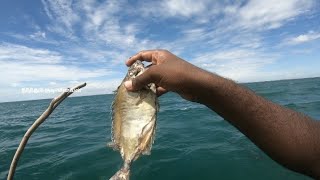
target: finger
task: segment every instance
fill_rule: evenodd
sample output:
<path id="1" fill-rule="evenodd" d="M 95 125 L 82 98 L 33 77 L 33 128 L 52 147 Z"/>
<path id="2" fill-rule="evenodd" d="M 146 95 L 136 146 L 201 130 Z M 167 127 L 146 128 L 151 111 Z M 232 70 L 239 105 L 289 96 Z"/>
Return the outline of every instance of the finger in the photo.
<path id="1" fill-rule="evenodd" d="M 130 66 L 135 62 L 138 60 L 150 62 L 152 62 L 154 54 L 158 52 L 155 50 L 144 50 L 146 51 L 141 51 L 135 55 L 131 57 L 126 61 L 126 65 L 129 66 Z"/>
<path id="2" fill-rule="evenodd" d="M 131 91 L 135 91 L 140 89 L 146 86 L 150 83 L 152 83 L 156 82 L 157 78 L 158 77 L 154 76 L 154 67 L 150 67 L 150 68 L 140 75 L 130 81 L 130 80 L 125 82 L 125 84 L 124 84 L 127 89 L 127 90 Z"/>
<path id="3" fill-rule="evenodd" d="M 161 87 L 157 87 L 156 94 L 157 92 L 157 96 L 160 96 L 168 92 L 165 88 Z"/>

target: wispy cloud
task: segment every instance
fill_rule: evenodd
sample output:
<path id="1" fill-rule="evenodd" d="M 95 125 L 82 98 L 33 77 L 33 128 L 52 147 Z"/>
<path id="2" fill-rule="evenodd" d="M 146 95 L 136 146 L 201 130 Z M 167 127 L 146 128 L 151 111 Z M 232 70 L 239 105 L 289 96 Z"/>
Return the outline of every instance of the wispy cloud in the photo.
<path id="1" fill-rule="evenodd" d="M 248 28 L 252 29 L 257 28 L 260 30 L 278 28 L 288 21 L 292 20 L 298 16 L 311 10 L 316 1 L 312 0 L 288 0 L 284 1 L 270 0 L 253 0 L 247 1 L 243 0 L 230 2 L 228 1 L 214 1 L 204 0 L 200 1 L 182 0 L 173 0 L 165 1 L 163 0 L 141 6 L 141 11 L 145 13 L 145 15 L 166 18 L 178 18 L 195 22 L 200 22 L 207 23 L 216 20 L 223 22 L 225 22 L 235 28 Z"/>
<path id="2" fill-rule="evenodd" d="M 28 36 L 32 39 L 46 39 L 46 33 L 42 31 L 38 31 L 34 33 Z"/>
<path id="3" fill-rule="evenodd" d="M 78 67 L 74 67 L 59 65 L 47 65 L 43 64 L 39 65 L 31 64 L 25 64 L 14 62 L 16 63 L 6 62 L 0 62 L 0 68 L 3 69 L 0 74 L 6 78 L 1 81 L 8 82 L 20 82 L 33 81 L 56 80 L 86 80 L 95 77 L 100 77 L 108 74 L 109 72 L 106 70 L 101 69 L 97 70 L 91 70 L 83 69 Z"/>
<path id="4" fill-rule="evenodd" d="M 284 1 L 268 0 L 253 0 L 219 1 L 203 0 L 199 1 L 185 0 L 134 1 L 118 0 L 99 1 L 95 0 L 85 0 L 71 1 L 57 0 L 53 1 L 41 0 L 42 8 L 40 12 L 46 22 L 32 20 L 31 31 L 11 32 L 6 32 L 8 36 L 16 40 L 11 43 L 0 42 L 0 68 L 5 70 L 0 72 L 0 76 L 10 77 L 1 82 L 13 88 L 25 85 L 29 82 L 38 82 L 43 85 L 50 86 L 65 85 L 69 82 L 89 80 L 93 86 L 88 85 L 87 89 L 104 84 L 108 92 L 116 87 L 126 70 L 124 60 L 140 50 L 157 48 L 166 49 L 208 70 L 239 81 L 255 81 L 273 79 L 284 77 L 294 77 L 299 74 L 299 70 L 286 70 L 287 74 L 270 69 L 267 67 L 281 62 L 283 46 L 277 45 L 286 42 L 285 46 L 300 44 L 316 40 L 320 38 L 319 32 L 314 32 L 307 29 L 305 34 L 294 36 L 290 29 L 285 29 L 286 25 L 291 25 L 300 18 L 312 14 L 315 7 L 318 3 L 314 0 L 288 0 Z M 100 88 L 93 88 L 92 92 L 107 92 Z M 282 36 L 287 36 L 284 41 Z M 299 34 L 298 30 L 294 34 Z"/>
<path id="5" fill-rule="evenodd" d="M 248 28 L 264 28 L 271 29 L 278 28 L 288 21 L 293 20 L 297 16 L 309 11 L 312 6 L 314 2 L 313 0 L 288 0 L 284 1 L 270 0 L 251 0 L 242 7 L 239 8 L 238 13 L 236 10 L 235 14 L 238 15 L 238 24 L 243 27 Z"/>
<path id="6" fill-rule="evenodd" d="M 48 17 L 51 19 L 52 23 L 48 28 L 50 30 L 54 32 L 58 32 L 60 34 L 70 38 L 74 38 L 74 34 L 73 27 L 75 23 L 79 22 L 80 18 L 78 14 L 74 12 L 72 8 L 73 6 L 73 1 L 71 0 L 66 0 L 68 1 L 62 0 L 57 0 L 53 1 L 47 0 L 42 0 L 42 2 L 44 6 L 44 10 Z"/>
<path id="7" fill-rule="evenodd" d="M 67 37 L 73 34 L 69 39 L 75 41 L 73 48 L 77 49 L 82 47 L 93 50 L 92 53 L 85 53 L 88 54 L 94 54 L 98 51 L 100 52 L 108 50 L 107 54 L 121 54 L 129 56 L 131 54 L 148 46 L 153 48 L 155 43 L 146 37 L 138 37 L 142 30 L 142 23 L 135 21 L 130 22 L 122 18 L 122 16 L 129 15 L 130 11 L 133 7 L 128 6 L 127 1 L 121 1 L 113 0 L 101 2 L 90 0 L 75 1 L 71 3 L 65 3 L 61 6 L 59 1 L 56 3 L 42 0 L 45 9 L 51 9 L 47 14 L 50 18 L 54 27 L 49 25 L 49 30 L 53 28 L 55 33 Z M 66 27 L 71 32 L 65 35 L 65 31 L 59 31 Z M 68 13 L 63 14 L 64 10 Z M 77 45 L 82 42 L 81 46 Z M 81 17 L 81 21 L 79 21 L 79 17 Z"/>
<path id="8" fill-rule="evenodd" d="M 64 63 L 64 59 L 68 59 L 58 52 L 42 49 L 32 48 L 20 45 L 10 44 L 0 44 L 0 69 L 2 69 L 0 73 L 0 77 L 7 77 L 0 80 L 2 85 L 6 85 L 14 83 L 24 83 L 32 81 L 46 81 L 58 80 L 62 81 L 75 80 L 86 80 L 91 78 L 104 76 L 108 75 L 113 72 L 103 68 L 91 70 L 90 69 L 76 66 L 68 65 Z"/>
<path id="9" fill-rule="evenodd" d="M 196 58 L 195 56 L 193 63 L 199 66 L 212 72 L 214 72 L 226 77 L 239 81 L 256 81 L 261 80 L 259 76 L 256 76 L 262 68 L 266 65 L 271 64 L 278 58 L 274 55 L 270 55 L 259 50 L 248 49 L 242 48 L 237 48 L 218 52 L 211 52 L 203 54 L 199 54 Z"/>
<path id="10" fill-rule="evenodd" d="M 7 43 L 4 43 L 0 44 L 0 62 L 11 62 L 11 63 L 15 62 L 23 64 L 54 64 L 61 63 L 62 59 L 62 55 L 61 55 L 57 52 L 52 51 L 45 49 L 35 49 L 20 45 Z"/>
<path id="11" fill-rule="evenodd" d="M 84 11 L 84 15 L 86 20 L 83 27 L 84 28 L 83 37 L 91 41 L 102 42 L 112 46 L 116 46 L 121 47 L 130 45 L 130 43 L 134 43 L 135 39 L 134 28 L 132 25 L 122 25 L 126 27 L 121 27 L 119 18 L 115 15 L 120 11 L 120 8 L 123 3 L 124 2 L 118 1 L 111 0 L 113 1 L 106 1 L 100 4 L 92 2 L 88 3 L 86 1 L 82 2 L 87 4 L 83 6 L 83 9 L 79 9 L 79 11 Z"/>
<path id="12" fill-rule="evenodd" d="M 19 33 L 14 33 L 10 32 L 2 33 L 8 36 L 16 39 L 22 41 L 27 42 L 40 43 L 44 45 L 60 45 L 64 43 L 66 41 L 62 40 L 56 40 L 52 38 L 47 37 L 47 33 L 45 31 L 41 30 L 37 30 L 31 33 L 27 33 L 23 34 Z"/>
<path id="13" fill-rule="evenodd" d="M 118 59 L 124 59 L 132 53 L 142 49 L 150 49 L 159 47 L 164 48 L 173 49 L 178 53 L 182 54 L 189 50 L 198 51 L 197 55 L 193 54 L 192 56 L 195 60 L 193 61 L 208 69 L 238 80 L 243 80 L 261 69 L 260 68 L 277 60 L 277 56 L 273 55 L 267 55 L 267 47 L 263 44 L 264 40 L 261 34 L 271 29 L 279 28 L 286 23 L 307 12 L 311 9 L 314 2 L 313 0 L 290 0 L 281 2 L 261 0 L 239 1 L 230 2 L 224 1 L 217 2 L 205 0 L 196 2 L 188 0 L 166 1 L 159 1 L 147 3 L 139 1 L 133 6 L 123 1 L 107 1 L 100 3 L 90 0 L 85 0 L 69 5 L 68 9 L 77 15 L 82 14 L 82 20 L 81 24 L 83 32 L 81 34 L 87 41 L 96 44 L 91 48 L 72 47 L 89 59 L 101 59 L 112 56 L 117 60 L 108 62 L 122 62 Z M 181 37 L 171 41 L 161 40 L 154 41 L 150 36 L 141 36 L 141 31 L 146 27 L 138 20 L 128 22 L 123 20 L 122 16 L 132 15 L 134 19 L 144 18 L 150 20 L 150 17 L 154 17 L 159 21 L 164 21 L 168 19 L 174 19 L 181 22 L 188 22 L 190 23 L 177 26 L 177 30 L 181 32 Z M 57 4 L 43 2 L 47 8 L 55 10 L 58 9 Z M 74 23 L 76 19 L 71 17 L 66 18 Z M 108 51 L 104 51 L 105 45 L 109 45 Z M 206 24 L 212 22 L 215 26 L 209 26 Z M 140 11 L 133 11 L 137 6 Z M 206 59 L 205 63 L 200 59 Z M 237 73 L 233 70 L 236 69 Z"/>
<path id="14" fill-rule="evenodd" d="M 173 16 L 179 16 L 190 17 L 194 15 L 198 15 L 205 11 L 207 8 L 208 3 L 209 5 L 209 1 L 201 1 L 183 0 L 170 0 L 166 1 L 163 1 L 161 5 L 163 6 L 163 10 L 164 9 L 168 12 L 164 15 Z"/>
<path id="15" fill-rule="evenodd" d="M 314 41 L 315 40 L 320 39 L 320 32 L 317 32 L 311 31 L 305 34 L 302 34 L 295 37 L 288 38 L 283 41 L 283 44 L 291 45 L 295 45 L 305 43 L 310 41 Z"/>

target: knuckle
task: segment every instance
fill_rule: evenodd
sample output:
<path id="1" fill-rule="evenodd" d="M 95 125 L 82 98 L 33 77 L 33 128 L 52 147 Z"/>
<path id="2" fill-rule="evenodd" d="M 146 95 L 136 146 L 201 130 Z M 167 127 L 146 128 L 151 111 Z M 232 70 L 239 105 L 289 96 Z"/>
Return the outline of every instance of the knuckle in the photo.
<path id="1" fill-rule="evenodd" d="M 159 49 L 156 51 L 164 52 L 168 52 L 168 50 L 164 49 Z"/>
<path id="2" fill-rule="evenodd" d="M 146 51 L 147 50 L 140 50 L 138 53 L 139 55 L 143 55 Z"/>
<path id="3" fill-rule="evenodd" d="M 164 54 L 169 54 L 171 52 L 166 49 L 161 49 L 158 51 Z"/>
<path id="4" fill-rule="evenodd" d="M 147 69 L 147 70 L 150 75 L 154 74 L 156 71 L 157 67 L 156 66 L 152 66 Z"/>
<path id="5" fill-rule="evenodd" d="M 170 51 L 166 49 L 164 49 L 163 52 L 166 53 L 170 53 Z"/>

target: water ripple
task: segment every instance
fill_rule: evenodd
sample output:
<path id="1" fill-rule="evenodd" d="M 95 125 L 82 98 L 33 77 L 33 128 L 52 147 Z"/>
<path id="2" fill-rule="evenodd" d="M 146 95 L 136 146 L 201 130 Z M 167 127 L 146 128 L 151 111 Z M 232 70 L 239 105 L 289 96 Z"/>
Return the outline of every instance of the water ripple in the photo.
<path id="1" fill-rule="evenodd" d="M 155 144 L 153 146 L 151 156 L 143 156 L 133 163 L 132 170 L 132 179 L 225 179 L 309 179 L 306 177 L 289 171 L 274 162 L 254 145 L 241 133 L 222 118 L 204 106 L 199 104 L 188 102 L 173 93 L 169 93 L 160 98 L 161 107 L 158 116 Z M 43 123 L 30 139 L 18 166 L 15 179 L 44 179 L 48 180 L 65 179 L 109 179 L 122 165 L 120 154 L 106 147 L 106 142 L 110 140 L 110 107 L 113 95 L 101 95 L 100 96 L 80 97 L 69 98 L 61 104 L 45 123 Z M 51 100 L 32 101 L 5 103 L 0 103 L 0 179 L 5 179 L 13 155 L 24 133 L 33 122 L 47 107 Z M 271 82 L 244 84 L 266 98 L 290 108 L 300 111 L 320 120 L 320 78 L 315 79 Z"/>

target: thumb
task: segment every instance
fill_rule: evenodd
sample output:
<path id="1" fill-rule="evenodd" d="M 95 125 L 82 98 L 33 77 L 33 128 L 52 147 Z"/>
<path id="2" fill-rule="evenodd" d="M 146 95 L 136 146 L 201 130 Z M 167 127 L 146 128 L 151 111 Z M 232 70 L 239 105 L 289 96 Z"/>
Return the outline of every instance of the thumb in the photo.
<path id="1" fill-rule="evenodd" d="M 155 68 L 151 67 L 148 69 L 140 75 L 131 80 L 126 81 L 124 84 L 127 90 L 132 91 L 138 90 L 146 86 L 150 83 L 155 83 L 156 78 L 155 77 L 153 73 Z"/>

